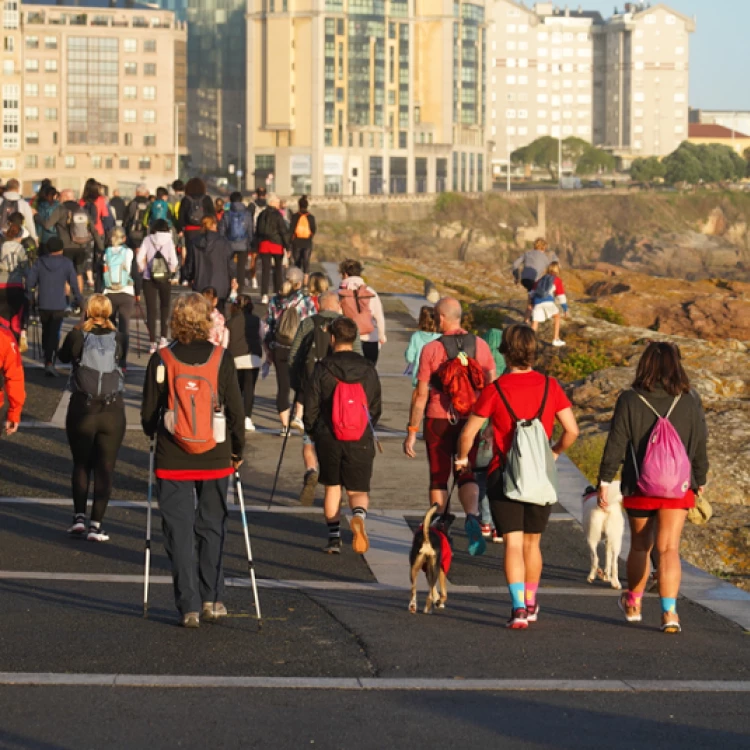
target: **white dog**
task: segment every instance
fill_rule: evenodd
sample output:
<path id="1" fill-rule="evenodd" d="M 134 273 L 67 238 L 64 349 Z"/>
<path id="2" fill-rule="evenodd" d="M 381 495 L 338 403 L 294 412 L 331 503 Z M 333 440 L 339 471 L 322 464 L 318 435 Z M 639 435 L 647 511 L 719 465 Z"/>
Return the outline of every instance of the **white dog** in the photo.
<path id="1" fill-rule="evenodd" d="M 590 486 L 585 492 L 583 498 L 583 527 L 590 553 L 591 567 L 587 580 L 591 584 L 596 577 L 611 583 L 612 588 L 621 589 L 618 572 L 618 559 L 621 551 L 624 526 L 620 481 L 614 481 L 609 486 L 607 496 L 608 507 L 604 509 L 598 507 L 596 490 Z M 602 570 L 599 566 L 598 545 L 604 535 L 606 540 L 605 547 L 605 561 Z"/>

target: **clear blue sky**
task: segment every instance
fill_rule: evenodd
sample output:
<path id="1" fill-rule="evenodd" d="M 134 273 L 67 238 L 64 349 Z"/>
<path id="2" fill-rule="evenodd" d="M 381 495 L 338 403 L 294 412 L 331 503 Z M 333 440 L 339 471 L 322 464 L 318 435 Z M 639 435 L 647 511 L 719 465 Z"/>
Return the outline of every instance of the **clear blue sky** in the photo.
<path id="1" fill-rule="evenodd" d="M 690 36 L 690 106 L 699 108 L 750 111 L 750 84 L 747 79 L 750 68 L 750 45 L 747 40 L 750 29 L 750 0 L 670 0 L 664 4 L 687 16 L 695 16 L 697 21 L 696 32 Z M 580 3 L 584 9 L 597 10 L 605 17 L 611 17 L 615 6 L 622 12 L 626 0 L 557 0 L 557 5 L 562 6 L 567 2 L 572 9 Z M 651 0 L 653 6 L 658 4 L 658 0 Z"/>

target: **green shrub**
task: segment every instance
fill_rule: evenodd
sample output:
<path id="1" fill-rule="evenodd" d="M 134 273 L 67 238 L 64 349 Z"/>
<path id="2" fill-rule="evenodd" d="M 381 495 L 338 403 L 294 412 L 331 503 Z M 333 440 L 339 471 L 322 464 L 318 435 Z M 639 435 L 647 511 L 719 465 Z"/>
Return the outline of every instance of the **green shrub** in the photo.
<path id="1" fill-rule="evenodd" d="M 570 382 L 582 379 L 600 370 L 610 367 L 615 364 L 608 354 L 601 349 L 594 341 L 584 349 L 573 349 L 567 352 L 556 362 L 550 366 L 549 373 L 555 377 L 565 382 Z"/>
<path id="2" fill-rule="evenodd" d="M 453 212 L 463 204 L 465 199 L 460 194 L 449 192 L 443 192 L 438 195 L 435 202 L 435 210 L 437 214 L 445 214 Z"/>
<path id="3" fill-rule="evenodd" d="M 617 325 L 625 325 L 625 321 L 624 317 L 620 312 L 609 307 L 603 307 L 595 306 L 592 313 L 593 317 Z"/>

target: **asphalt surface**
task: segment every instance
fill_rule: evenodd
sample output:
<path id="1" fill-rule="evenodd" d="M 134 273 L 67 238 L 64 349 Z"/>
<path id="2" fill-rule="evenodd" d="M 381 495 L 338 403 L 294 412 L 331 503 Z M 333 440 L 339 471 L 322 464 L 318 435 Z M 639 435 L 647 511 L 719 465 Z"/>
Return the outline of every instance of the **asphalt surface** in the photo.
<path id="1" fill-rule="evenodd" d="M 116 470 L 114 500 L 104 521 L 112 540 L 105 545 L 69 540 L 63 531 L 70 522 L 69 453 L 59 406 L 66 378 L 46 379 L 38 369 L 29 369 L 23 431 L 0 444 L 0 748 L 271 748 L 350 748 L 499 746 L 514 748 L 735 748 L 750 746 L 750 640 L 741 627 L 684 598 L 678 603 L 684 631 L 678 638 L 661 635 L 658 598 L 646 596 L 643 624 L 625 624 L 616 605 L 617 593 L 601 582 L 587 585 L 588 553 L 579 524 L 558 505 L 543 540 L 545 567 L 539 595 L 540 621 L 523 633 L 504 629 L 510 606 L 503 575 L 503 545 L 489 545 L 485 557 L 469 557 L 460 519 L 455 526 L 455 552 L 446 609 L 430 616 L 409 614 L 407 557 L 396 558 L 400 588 L 378 582 L 377 566 L 351 552 L 348 524 L 341 524 L 345 548 L 341 557 L 321 553 L 327 531 L 319 509 L 300 509 L 297 499 L 302 472 L 300 439 L 289 439 L 273 513 L 264 511 L 282 443 L 275 434 L 274 378 L 260 383 L 256 424 L 265 430 L 249 436 L 242 474 L 263 615 L 262 629 L 255 616 L 239 514 L 231 505 L 225 562 L 229 619 L 191 631 L 177 627 L 168 564 L 162 545 L 158 504 L 154 505 L 152 580 L 148 620 L 142 616 L 142 581 L 148 446 L 137 425 L 137 397 L 145 358 L 131 357 L 127 374 L 130 424 Z M 427 498 L 427 461 L 404 459 L 399 448 L 410 394 L 409 378 L 400 377 L 410 321 L 395 299 L 389 301 L 391 331 L 379 365 L 384 389 L 383 455 L 376 460 L 371 507 L 388 512 L 392 528 L 409 533 L 420 522 Z M 260 678 L 259 686 L 222 687 L 222 678 Z M 312 680 L 292 689 L 279 680 Z M 374 537 L 373 544 L 388 553 L 388 540 Z M 166 687 L 170 680 L 187 681 L 187 686 Z M 191 686 L 198 678 L 210 681 L 199 689 Z M 104 679 L 96 688 L 82 683 Z"/>

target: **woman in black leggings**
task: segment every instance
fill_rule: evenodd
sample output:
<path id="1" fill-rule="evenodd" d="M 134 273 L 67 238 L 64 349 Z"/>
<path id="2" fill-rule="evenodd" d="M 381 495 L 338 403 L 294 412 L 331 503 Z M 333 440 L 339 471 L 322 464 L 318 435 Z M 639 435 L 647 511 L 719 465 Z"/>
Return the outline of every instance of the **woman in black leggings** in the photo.
<path id="1" fill-rule="evenodd" d="M 98 542 L 110 540 L 101 525 L 111 495 L 114 471 L 118 453 L 125 434 L 126 422 L 122 391 L 125 383 L 117 365 L 123 350 L 122 334 L 118 333 L 111 321 L 112 307 L 110 300 L 105 295 L 95 294 L 88 300 L 86 321 L 68 334 L 59 353 L 60 362 L 73 364 L 71 383 L 72 391 L 66 421 L 66 431 L 73 458 L 72 491 L 74 506 L 74 522 L 67 532 L 72 536 Z M 94 496 L 91 516 L 87 533 L 86 516 L 89 485 L 92 471 L 94 475 Z"/>

